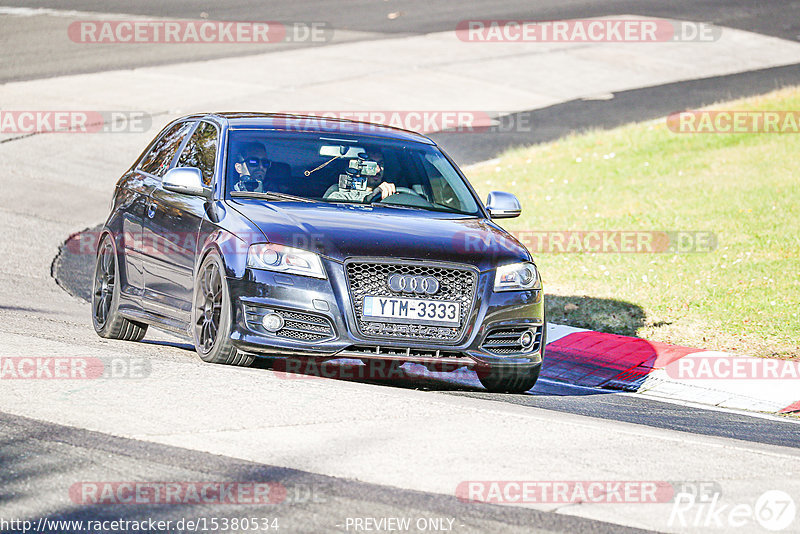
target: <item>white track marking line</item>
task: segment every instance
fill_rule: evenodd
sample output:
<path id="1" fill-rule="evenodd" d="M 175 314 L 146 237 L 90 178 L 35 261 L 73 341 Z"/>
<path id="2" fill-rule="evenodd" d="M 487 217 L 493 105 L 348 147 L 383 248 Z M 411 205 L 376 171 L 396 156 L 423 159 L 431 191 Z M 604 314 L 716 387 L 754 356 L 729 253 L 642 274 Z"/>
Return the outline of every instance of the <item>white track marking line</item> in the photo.
<path id="1" fill-rule="evenodd" d="M 620 395 L 640 399 L 644 399 L 692 408 L 745 416 L 756 418 L 795 424 L 800 424 L 800 419 L 789 417 L 784 417 L 768 413 L 748 411 L 722 407 L 708 404 L 704 404 L 653 395 L 646 396 L 641 393 L 607 389 L 594 388 L 586 386 L 576 385 L 547 378 L 540 377 L 538 382 L 543 382 L 551 385 L 585 391 L 608 395 Z"/>
<path id="2" fill-rule="evenodd" d="M 156 18 L 161 19 L 164 17 L 148 17 L 140 15 L 113 13 L 107 13 L 87 11 L 71 10 L 65 10 L 46 8 L 38 8 L 18 7 L 0 6 L 0 16 L 5 15 L 9 16 L 24 17 L 45 16 L 69 18 L 77 18 L 84 17 L 96 19 L 100 18 L 108 20 L 112 19 L 117 20 L 142 20 Z M 171 18 L 169 20 L 181 20 Z"/>

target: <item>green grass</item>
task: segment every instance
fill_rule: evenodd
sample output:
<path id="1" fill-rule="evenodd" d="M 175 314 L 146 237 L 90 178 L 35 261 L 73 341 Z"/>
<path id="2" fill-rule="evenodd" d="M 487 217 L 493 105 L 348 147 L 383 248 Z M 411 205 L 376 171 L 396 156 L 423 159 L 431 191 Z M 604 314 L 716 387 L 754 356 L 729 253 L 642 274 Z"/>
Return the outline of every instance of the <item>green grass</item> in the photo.
<path id="1" fill-rule="evenodd" d="M 800 167 L 800 134 L 676 134 L 668 130 L 664 119 L 572 136 L 553 143 L 509 151 L 496 162 L 470 168 L 467 176 L 484 197 L 492 189 L 516 192 L 524 207 L 521 218 L 501 222 L 509 230 L 621 230 L 712 231 L 719 243 L 713 252 L 684 254 L 534 253 L 546 287 L 548 321 L 683 345 L 777 357 L 800 357 Z M 714 106 L 719 109 L 800 110 L 800 88 L 791 88 L 760 97 Z"/>

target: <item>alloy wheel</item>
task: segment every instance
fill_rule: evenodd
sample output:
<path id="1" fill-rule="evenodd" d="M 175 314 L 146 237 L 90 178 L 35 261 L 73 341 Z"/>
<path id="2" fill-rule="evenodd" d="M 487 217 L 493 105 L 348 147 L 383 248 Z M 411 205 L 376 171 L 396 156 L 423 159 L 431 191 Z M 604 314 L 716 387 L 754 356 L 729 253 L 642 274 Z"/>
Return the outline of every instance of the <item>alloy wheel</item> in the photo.
<path id="1" fill-rule="evenodd" d="M 209 262 L 205 267 L 200 275 L 200 286 L 195 300 L 196 312 L 196 338 L 202 351 L 207 352 L 211 351 L 217 339 L 222 309 L 222 280 L 218 266 L 213 262 Z"/>
<path id="2" fill-rule="evenodd" d="M 95 290 L 93 296 L 93 309 L 95 319 L 100 326 L 105 325 L 111 308 L 116 280 L 115 262 L 113 256 L 114 252 L 111 244 L 106 242 L 98 256 L 95 277 Z"/>

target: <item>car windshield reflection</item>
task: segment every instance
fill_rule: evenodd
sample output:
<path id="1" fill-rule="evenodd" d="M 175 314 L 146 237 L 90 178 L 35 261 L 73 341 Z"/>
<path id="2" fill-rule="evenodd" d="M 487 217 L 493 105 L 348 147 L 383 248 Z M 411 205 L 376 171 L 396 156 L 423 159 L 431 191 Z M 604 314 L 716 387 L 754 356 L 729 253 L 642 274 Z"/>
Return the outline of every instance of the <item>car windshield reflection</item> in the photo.
<path id="1" fill-rule="evenodd" d="M 379 204 L 416 209 L 479 216 L 479 205 L 470 189 L 455 168 L 437 147 L 421 143 L 372 139 L 329 139 L 315 135 L 282 134 L 266 130 L 232 130 L 228 140 L 226 190 L 231 197 L 252 197 L 275 201 L 285 200 L 359 204 Z"/>

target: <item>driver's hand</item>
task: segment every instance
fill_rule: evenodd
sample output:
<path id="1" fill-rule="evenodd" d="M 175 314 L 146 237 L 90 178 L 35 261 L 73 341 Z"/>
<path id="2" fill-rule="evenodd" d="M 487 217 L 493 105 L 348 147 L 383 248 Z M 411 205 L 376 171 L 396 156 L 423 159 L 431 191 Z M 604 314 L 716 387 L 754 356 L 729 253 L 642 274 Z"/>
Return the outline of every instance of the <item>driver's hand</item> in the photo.
<path id="1" fill-rule="evenodd" d="M 382 193 L 381 199 L 382 200 L 396 193 L 396 188 L 393 183 L 383 182 L 377 187 Z"/>

